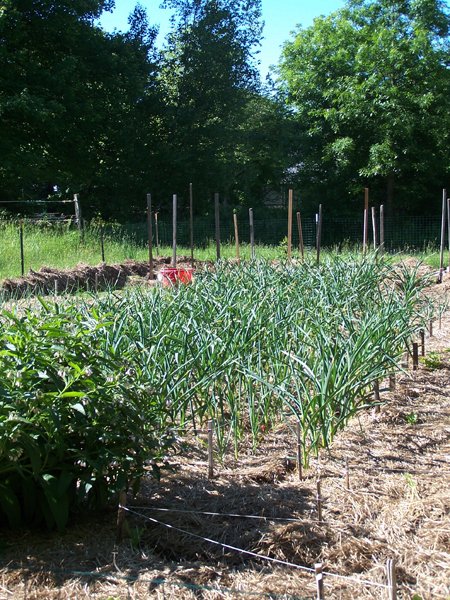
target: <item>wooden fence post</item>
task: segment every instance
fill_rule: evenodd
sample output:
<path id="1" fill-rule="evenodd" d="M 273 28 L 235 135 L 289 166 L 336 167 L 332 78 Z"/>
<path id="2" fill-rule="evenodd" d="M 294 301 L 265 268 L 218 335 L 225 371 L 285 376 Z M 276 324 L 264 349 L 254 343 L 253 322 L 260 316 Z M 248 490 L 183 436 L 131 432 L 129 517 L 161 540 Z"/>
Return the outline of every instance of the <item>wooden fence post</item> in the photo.
<path id="1" fill-rule="evenodd" d="M 236 210 L 234 208 L 233 215 L 234 231 L 235 239 L 236 257 L 238 264 L 240 261 L 240 257 L 239 238 L 238 223 Z"/>
<path id="2" fill-rule="evenodd" d="M 153 242 L 152 219 L 152 198 L 150 193 L 147 193 L 146 200 L 147 198 L 147 218 L 148 240 L 149 262 L 149 273 L 150 279 L 153 279 Z"/>
<path id="3" fill-rule="evenodd" d="M 373 245 L 375 251 L 377 248 L 377 238 L 376 219 L 376 211 L 375 207 L 371 207 L 372 220 L 373 240 Z"/>
<path id="4" fill-rule="evenodd" d="M 221 247 L 220 234 L 220 215 L 219 196 L 219 192 L 214 194 L 215 218 L 215 227 L 216 249 L 216 260 L 219 260 L 221 256 L 221 250 L 220 245 Z"/>
<path id="5" fill-rule="evenodd" d="M 316 563 L 314 567 L 315 571 L 316 582 L 317 590 L 317 597 L 316 595 L 317 600 L 323 600 L 324 598 L 324 592 L 323 569 L 323 564 L 321 563 Z"/>
<path id="6" fill-rule="evenodd" d="M 193 219 L 193 185 L 191 182 L 189 185 L 189 217 L 190 239 L 191 261 L 191 267 L 194 268 L 194 242 Z"/>
<path id="7" fill-rule="evenodd" d="M 419 355 L 418 344 L 417 342 L 413 342 L 412 346 L 413 348 L 413 371 L 414 371 L 418 370 L 419 362 Z"/>
<path id="8" fill-rule="evenodd" d="M 447 196 L 446 189 L 443 189 L 442 200 L 441 228 L 440 254 L 440 265 L 438 278 L 437 282 L 442 283 L 443 274 L 444 252 L 445 233 L 446 217 L 446 204 Z"/>
<path id="9" fill-rule="evenodd" d="M 288 195 L 288 219 L 287 242 L 287 260 L 291 262 L 292 250 L 292 222 L 293 200 L 293 190 L 289 188 Z"/>
<path id="10" fill-rule="evenodd" d="M 21 270 L 21 276 L 23 277 L 25 272 L 24 263 L 24 231 L 23 222 L 21 219 L 19 227 L 19 240 L 20 248 Z"/>
<path id="11" fill-rule="evenodd" d="M 249 223 L 250 241 L 251 255 L 251 259 L 254 260 L 255 258 L 255 251 L 254 230 L 254 223 L 253 212 L 253 208 L 249 208 Z"/>
<path id="12" fill-rule="evenodd" d="M 380 205 L 380 217 L 379 215 L 380 222 L 380 253 L 384 253 L 385 245 L 385 241 L 384 220 L 384 205 Z"/>
<path id="13" fill-rule="evenodd" d="M 101 253 L 101 257 L 102 263 L 105 263 L 105 258 L 104 239 L 104 226 L 102 223 L 100 226 L 100 235 Z"/>
<path id="14" fill-rule="evenodd" d="M 368 223 L 369 201 L 369 188 L 364 188 L 364 209 L 363 232 L 363 252 L 364 254 L 367 250 L 368 228 Z"/>
<path id="15" fill-rule="evenodd" d="M 173 196 L 173 209 L 172 230 L 173 228 L 172 237 L 172 266 L 176 268 L 177 262 L 177 196 L 175 193 Z"/>
<path id="16" fill-rule="evenodd" d="M 302 260 L 304 260 L 304 245 L 302 228 L 301 215 L 300 211 L 296 212 L 297 222 L 299 241 L 299 254 Z"/>
<path id="17" fill-rule="evenodd" d="M 319 205 L 318 221 L 317 226 L 316 243 L 317 249 L 316 247 L 317 253 L 317 264 L 321 263 L 320 262 L 321 241 L 322 235 L 322 204 Z"/>

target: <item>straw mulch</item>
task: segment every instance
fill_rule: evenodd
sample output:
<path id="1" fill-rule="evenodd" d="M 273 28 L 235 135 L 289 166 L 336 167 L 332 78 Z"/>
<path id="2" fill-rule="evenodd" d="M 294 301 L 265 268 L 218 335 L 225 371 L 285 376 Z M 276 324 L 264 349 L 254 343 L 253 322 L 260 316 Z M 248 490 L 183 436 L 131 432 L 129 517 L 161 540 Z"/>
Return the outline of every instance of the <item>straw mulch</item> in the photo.
<path id="1" fill-rule="evenodd" d="M 299 481 L 295 463 L 295 430 L 284 424 L 266 434 L 253 454 L 248 440 L 244 440 L 238 460 L 231 453 L 216 465 L 214 479 L 207 479 L 207 453 L 205 433 L 185 437 L 182 453 L 170 459 L 170 469 L 163 470 L 161 480 L 146 479 L 137 498 L 128 497 L 128 504 L 138 515 L 128 513 L 127 526 L 129 537 L 116 546 L 116 511 L 81 517 L 62 535 L 32 532 L 15 533 L 4 532 L 1 543 L 0 598 L 55 599 L 174 598 L 178 599 L 269 598 L 316 598 L 314 574 L 265 561 L 200 539 L 206 538 L 262 555 L 309 567 L 322 561 L 326 571 L 343 577 L 325 576 L 325 599 L 388 598 L 387 589 L 357 582 L 361 580 L 386 585 L 386 559 L 396 558 L 400 598 L 445 599 L 450 597 L 450 460 L 450 317 L 446 315 L 432 337 L 426 336 L 427 353 L 434 351 L 432 364 L 425 358 L 416 372 L 408 370 L 397 378 L 395 391 L 388 391 L 388 382 L 381 383 L 382 408 L 361 413 L 336 439 L 331 449 L 312 460 L 303 480 Z M 317 478 L 320 474 L 324 523 L 317 522 Z M 200 514 L 203 512 L 264 516 L 258 519 Z M 446 294 L 449 281 L 434 287 L 431 293 Z M 347 460 L 350 490 L 344 475 Z M 169 529 L 159 523 L 169 524 L 178 529 Z M 299 522 L 282 521 L 278 518 L 295 519 Z"/>

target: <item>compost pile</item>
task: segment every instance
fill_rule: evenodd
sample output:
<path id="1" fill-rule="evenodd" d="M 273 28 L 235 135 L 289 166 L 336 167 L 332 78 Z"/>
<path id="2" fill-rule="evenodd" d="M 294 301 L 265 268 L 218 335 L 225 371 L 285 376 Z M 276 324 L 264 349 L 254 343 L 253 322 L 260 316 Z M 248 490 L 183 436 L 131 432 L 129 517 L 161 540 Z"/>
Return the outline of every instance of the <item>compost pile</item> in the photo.
<path id="1" fill-rule="evenodd" d="M 150 273 L 149 263 L 129 260 L 119 264 L 110 264 L 102 263 L 96 266 L 81 264 L 72 269 L 58 269 L 44 266 L 38 271 L 31 270 L 28 274 L 20 278 L 6 279 L 0 284 L 0 295 L 6 299 L 17 299 L 27 296 L 38 295 L 74 293 L 80 291 L 97 291 L 111 289 L 123 289 L 132 277 L 138 277 L 150 282 L 155 279 L 155 274 L 161 267 L 170 263 L 171 259 L 167 257 L 159 257 L 154 259 L 154 271 Z M 191 264 L 190 258 L 181 255 L 177 263 L 181 266 Z"/>

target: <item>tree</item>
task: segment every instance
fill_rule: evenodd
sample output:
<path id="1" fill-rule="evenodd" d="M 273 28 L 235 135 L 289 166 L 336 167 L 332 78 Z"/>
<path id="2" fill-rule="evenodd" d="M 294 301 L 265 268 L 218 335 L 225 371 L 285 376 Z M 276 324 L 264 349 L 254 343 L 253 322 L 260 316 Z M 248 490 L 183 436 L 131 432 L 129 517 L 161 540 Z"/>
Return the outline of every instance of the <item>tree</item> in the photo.
<path id="1" fill-rule="evenodd" d="M 316 19 L 311 27 L 298 30 L 293 40 L 285 45 L 280 66 L 280 77 L 287 102 L 293 109 L 302 129 L 301 143 L 297 159 L 300 183 L 311 192 L 314 187 L 323 197 L 347 199 L 349 208 L 364 186 L 370 186 L 379 202 L 387 202 L 388 209 L 424 210 L 431 197 L 439 197 L 437 190 L 445 185 L 449 172 L 448 160 L 450 79 L 449 16 L 444 3 L 439 0 L 349 0 L 346 7 L 326 18 Z"/>
<path id="2" fill-rule="evenodd" d="M 56 183 L 65 189 L 87 193 L 94 199 L 94 207 L 110 213 L 120 209 L 113 205 L 118 197 L 128 208 L 130 194 L 139 176 L 137 160 L 142 154 L 141 116 L 148 97 L 151 93 L 154 68 L 150 55 L 155 33 L 148 25 L 143 12 L 138 6 L 132 15 L 128 34 L 107 34 L 93 23 L 103 10 L 111 8 L 110 0 L 6 0 L 0 6 L 0 113 L 1 117 L 0 154 L 0 193 L 3 198 L 32 197 L 40 194 L 47 183 Z"/>
<path id="3" fill-rule="evenodd" d="M 241 129 L 249 96 L 258 88 L 258 79 L 253 52 L 259 43 L 262 29 L 260 0 L 166 0 L 166 6 L 175 10 L 174 27 L 164 51 L 160 80 L 167 101 L 166 124 L 167 137 L 165 145 L 167 153 L 165 162 L 166 170 L 162 173 L 172 185 L 172 191 L 187 189 L 188 183 L 194 181 L 204 204 L 196 203 L 199 209 L 204 209 L 209 195 L 216 190 L 226 190 L 228 196 L 232 188 L 237 167 L 235 161 L 235 148 L 241 138 Z"/>

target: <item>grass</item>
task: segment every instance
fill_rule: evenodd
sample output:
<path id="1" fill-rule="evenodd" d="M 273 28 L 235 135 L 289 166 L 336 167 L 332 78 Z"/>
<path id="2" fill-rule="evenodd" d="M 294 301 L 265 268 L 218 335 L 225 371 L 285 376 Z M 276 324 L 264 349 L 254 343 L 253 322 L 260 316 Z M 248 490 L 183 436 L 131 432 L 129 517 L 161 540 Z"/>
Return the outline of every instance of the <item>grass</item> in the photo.
<path id="1" fill-rule="evenodd" d="M 88 228 L 82 240 L 78 231 L 64 226 L 51 227 L 24 225 L 24 270 L 26 274 L 30 269 L 37 271 L 44 266 L 63 269 L 72 268 L 78 264 L 97 265 L 102 261 L 100 230 L 96 227 Z M 0 279 L 19 277 L 21 273 L 21 262 L 19 236 L 19 226 L 15 224 L 0 222 Z M 123 262 L 127 260 L 148 261 L 148 246 L 144 243 L 138 243 L 133 239 L 114 233 L 105 236 L 104 243 L 105 261 L 110 264 Z M 257 258 L 272 260 L 281 260 L 286 258 L 286 246 L 282 244 L 278 246 L 257 245 L 255 253 Z M 425 253 L 410 253 L 395 254 L 396 261 L 412 255 L 434 268 L 439 268 L 439 252 L 430 247 Z M 207 246 L 195 249 L 195 257 L 200 260 L 216 260 L 216 244 L 212 239 Z M 234 241 L 230 240 L 221 245 L 221 258 L 230 259 L 236 257 Z M 360 250 L 359 247 L 348 247 L 324 249 L 321 257 L 338 252 L 342 257 Z M 249 260 L 251 256 L 250 244 L 241 244 L 240 255 L 242 259 Z M 171 256 L 172 248 L 168 246 L 160 246 L 153 254 L 161 256 Z M 181 247 L 177 249 L 178 256 L 190 256 L 190 248 Z M 306 250 L 307 260 L 315 260 L 315 250 L 310 248 Z M 298 250 L 294 247 L 292 257 L 298 257 Z"/>

